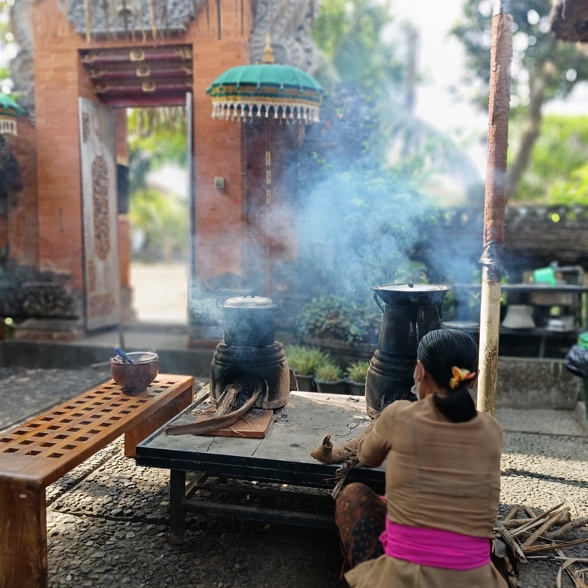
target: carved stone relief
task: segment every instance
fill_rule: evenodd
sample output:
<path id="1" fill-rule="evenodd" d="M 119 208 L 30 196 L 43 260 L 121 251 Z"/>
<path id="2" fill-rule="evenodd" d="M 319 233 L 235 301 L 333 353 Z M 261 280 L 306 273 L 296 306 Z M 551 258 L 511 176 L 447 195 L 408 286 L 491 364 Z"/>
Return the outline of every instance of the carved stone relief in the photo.
<path id="1" fill-rule="evenodd" d="M 250 49 L 250 59 L 253 64 L 262 60 L 267 34 L 270 34 L 272 49 L 277 63 L 293 66 L 312 74 L 317 68 L 320 60 L 319 51 L 311 39 L 310 32 L 316 14 L 318 10 L 318 0 L 298 0 L 294 2 L 290 0 L 252 0 L 252 20 L 253 26 Z"/>
<path id="2" fill-rule="evenodd" d="M 206 0 L 107 0 L 103 2 L 87 2 L 83 0 L 60 0 L 61 5 L 67 12 L 68 18 L 73 24 L 77 33 L 84 35 L 140 35 L 149 34 L 153 32 L 182 34 L 186 31 L 191 21 L 199 12 Z"/>
<path id="3" fill-rule="evenodd" d="M 94 231 L 95 250 L 99 259 L 105 260 L 108 256 L 111 246 L 110 229 L 109 222 L 108 177 L 108 166 L 102 156 L 97 156 L 92 163 L 92 185 L 93 207 Z"/>

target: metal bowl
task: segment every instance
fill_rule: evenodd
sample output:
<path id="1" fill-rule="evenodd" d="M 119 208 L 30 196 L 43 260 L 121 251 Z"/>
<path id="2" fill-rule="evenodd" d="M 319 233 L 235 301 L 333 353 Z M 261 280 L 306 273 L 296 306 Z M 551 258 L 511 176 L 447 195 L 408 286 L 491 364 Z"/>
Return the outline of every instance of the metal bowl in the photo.
<path id="1" fill-rule="evenodd" d="M 149 385 L 153 382 L 159 371 L 159 358 L 157 354 L 152 352 L 129 352 L 127 355 L 133 363 L 127 363 L 119 356 L 110 359 L 110 363 L 112 376 L 115 382 L 122 388 L 123 392 L 130 394 L 136 394 L 145 391 Z"/>

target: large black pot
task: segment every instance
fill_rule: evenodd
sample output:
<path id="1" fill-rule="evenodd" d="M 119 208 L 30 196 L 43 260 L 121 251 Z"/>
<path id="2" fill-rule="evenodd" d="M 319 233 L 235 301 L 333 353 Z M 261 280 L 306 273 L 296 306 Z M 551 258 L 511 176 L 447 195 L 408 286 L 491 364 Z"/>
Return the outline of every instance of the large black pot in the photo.
<path id="1" fill-rule="evenodd" d="M 274 342 L 274 317 L 277 306 L 270 298 L 250 296 L 228 298 L 222 306 L 223 316 L 223 339 L 225 344 L 229 346 L 264 347 L 270 345 Z"/>
<path id="2" fill-rule="evenodd" d="M 413 383 L 413 374 L 416 361 L 416 352 L 421 338 L 428 332 L 441 327 L 441 306 L 448 289 L 445 285 L 394 285 L 374 287 L 374 299 L 384 314 L 377 348 L 370 362 L 366 380 L 366 402 L 368 414 L 373 417 L 378 415 L 385 406 L 399 399 L 415 399 L 410 390 Z M 385 304 L 380 304 L 379 297 Z"/>

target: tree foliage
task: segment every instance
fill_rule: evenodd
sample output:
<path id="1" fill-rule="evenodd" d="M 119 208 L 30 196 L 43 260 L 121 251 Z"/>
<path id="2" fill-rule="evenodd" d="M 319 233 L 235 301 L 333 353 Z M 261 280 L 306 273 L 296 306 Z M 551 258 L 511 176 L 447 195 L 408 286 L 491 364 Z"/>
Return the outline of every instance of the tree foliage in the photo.
<path id="1" fill-rule="evenodd" d="M 146 188 L 138 190 L 133 193 L 130 217 L 138 239 L 138 257 L 146 261 L 162 260 L 164 261 L 183 260 L 187 257 L 188 245 L 187 237 L 189 228 L 185 207 L 179 199 L 163 194 L 159 191 Z"/>
<path id="2" fill-rule="evenodd" d="M 370 0 L 356 0 L 352 2 L 342 2 L 338 0 L 322 0 L 319 12 L 313 28 L 313 37 L 336 72 L 336 77 L 345 84 L 361 89 L 366 98 L 390 100 L 390 88 L 400 86 L 404 77 L 405 67 L 398 55 L 398 48 L 393 42 L 385 37 L 386 28 L 393 21 L 388 4 L 374 2 Z M 333 81 L 328 78 L 324 79 L 327 72 L 323 71 L 323 80 L 328 87 Z M 334 70 L 328 69 L 332 76 Z"/>
<path id="3" fill-rule="evenodd" d="M 9 8 L 6 0 L 0 0 L 0 89 L 10 77 L 10 71 L 8 65 L 5 60 L 7 45 L 11 40 L 11 36 L 9 28 Z"/>
<path id="4" fill-rule="evenodd" d="M 578 82 L 588 80 L 588 57 L 573 44 L 559 41 L 550 33 L 549 18 L 552 0 L 520 0 L 512 2 L 513 34 L 513 79 L 511 89 L 511 115 L 513 120 L 520 120 L 519 124 L 512 128 L 518 132 L 511 142 L 517 147 L 510 152 L 508 189 L 509 197 L 516 198 L 520 196 L 517 191 L 521 178 L 528 167 L 534 145 L 540 135 L 542 114 L 545 103 L 555 98 L 568 96 Z M 492 36 L 491 1 L 466 0 L 462 19 L 454 28 L 452 32 L 462 43 L 465 48 L 468 68 L 465 82 L 478 88 L 477 103 L 487 109 L 488 101 L 488 85 L 490 73 L 490 55 Z"/>
<path id="5" fill-rule="evenodd" d="M 473 165 L 452 142 L 421 122 L 405 107 L 405 36 L 391 34 L 394 24 L 387 4 L 373 0 L 358 0 L 351 2 L 323 0 L 314 29 L 315 39 L 328 58 L 339 82 L 330 88 L 329 96 L 321 109 L 321 122 L 306 129 L 306 138 L 300 154 L 300 189 L 301 199 L 300 258 L 308 276 L 305 291 L 318 295 L 326 290 L 342 292 L 351 299 L 366 299 L 370 287 L 376 284 L 428 281 L 423 260 L 417 260 L 417 245 L 427 233 L 425 227 L 436 220 L 434 204 L 422 188 L 430 175 L 438 171 L 461 173 L 470 182 L 480 179 Z"/>
<path id="6" fill-rule="evenodd" d="M 588 158 L 588 116 L 567 116 L 550 114 L 543 117 L 542 131 L 536 143 L 527 173 L 519 185 L 518 196 L 522 201 L 529 202 L 553 204 L 588 204 L 587 166 Z"/>
<path id="7" fill-rule="evenodd" d="M 129 110 L 127 118 L 129 151 L 130 183 L 130 215 L 136 240 L 135 256 L 147 261 L 160 260 L 184 259 L 187 255 L 189 230 L 187 203 L 174 194 L 165 194 L 148 186 L 147 178 L 149 173 L 169 164 L 174 164 L 182 168 L 186 166 L 188 151 L 187 147 L 185 114 L 183 109 L 158 108 Z"/>
<path id="8" fill-rule="evenodd" d="M 149 166 L 152 170 L 167 164 L 173 163 L 183 168 L 187 165 L 187 133 L 185 113 L 183 108 L 159 107 L 161 108 L 152 108 L 132 109 L 128 111 L 127 121 L 129 146 L 131 153 L 140 150 L 145 154 L 149 154 Z"/>
<path id="9" fill-rule="evenodd" d="M 450 174 L 464 185 L 468 191 L 481 180 L 474 164 L 455 142 L 413 115 L 411 108 L 416 73 L 411 69 L 412 55 L 416 50 L 416 37 L 412 26 L 395 22 L 390 4 L 371 0 L 356 0 L 352 2 L 341 2 L 337 0 L 322 0 L 313 31 L 314 39 L 328 60 L 328 67 L 322 66 L 317 75 L 330 90 L 330 94 L 321 112 L 321 119 L 326 119 L 328 128 L 319 130 L 324 136 L 332 136 L 339 131 L 339 152 L 346 152 L 348 158 L 357 159 L 358 154 L 383 167 L 393 167 L 397 173 L 424 185 L 429 177 L 435 174 Z M 331 149 L 331 159 L 340 154 Z"/>

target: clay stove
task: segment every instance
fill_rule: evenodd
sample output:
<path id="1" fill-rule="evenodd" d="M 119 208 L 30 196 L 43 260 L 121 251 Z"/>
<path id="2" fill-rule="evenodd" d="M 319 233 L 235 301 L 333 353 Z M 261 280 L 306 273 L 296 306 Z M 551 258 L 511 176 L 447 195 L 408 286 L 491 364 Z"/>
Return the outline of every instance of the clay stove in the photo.
<path id="1" fill-rule="evenodd" d="M 214 398 L 218 401 L 225 387 L 238 378 L 260 378 L 267 382 L 267 389 L 254 405 L 259 408 L 272 409 L 282 408 L 288 401 L 290 388 L 289 369 L 283 345 L 274 339 L 274 316 L 277 306 L 268 298 L 252 296 L 228 298 L 222 306 L 223 316 L 223 341 L 217 345 L 213 358 L 210 371 L 211 388 Z"/>
<path id="2" fill-rule="evenodd" d="M 374 299 L 384 313 L 377 348 L 370 362 L 366 380 L 366 404 L 368 414 L 373 418 L 377 416 L 385 406 L 399 399 L 415 400 L 414 396 L 410 391 L 413 384 L 413 375 L 416 362 L 416 353 L 419 341 L 428 332 L 441 326 L 441 306 L 448 288 L 441 285 L 420 285 L 406 284 L 374 287 Z"/>

